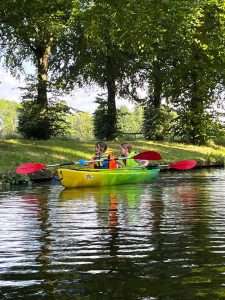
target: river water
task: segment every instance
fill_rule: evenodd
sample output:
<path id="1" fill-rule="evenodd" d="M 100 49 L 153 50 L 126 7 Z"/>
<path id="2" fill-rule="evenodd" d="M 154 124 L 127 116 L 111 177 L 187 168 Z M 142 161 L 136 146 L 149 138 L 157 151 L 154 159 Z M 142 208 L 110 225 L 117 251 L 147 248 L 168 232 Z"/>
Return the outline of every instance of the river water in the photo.
<path id="1" fill-rule="evenodd" d="M 132 186 L 127 185 L 104 188 L 65 190 L 59 185 L 40 185 L 0 192 L 0 299 L 60 300 L 75 299 L 156 300 L 225 299 L 225 171 L 221 169 L 196 171 L 163 173 L 153 184 Z"/>

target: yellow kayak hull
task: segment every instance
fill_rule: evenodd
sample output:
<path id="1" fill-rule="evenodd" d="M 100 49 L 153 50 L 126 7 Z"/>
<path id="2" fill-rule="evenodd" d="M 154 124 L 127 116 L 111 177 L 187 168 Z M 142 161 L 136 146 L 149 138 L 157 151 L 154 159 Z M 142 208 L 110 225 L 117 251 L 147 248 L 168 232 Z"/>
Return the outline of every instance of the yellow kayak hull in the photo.
<path id="1" fill-rule="evenodd" d="M 116 185 L 127 184 L 148 183 L 154 180 L 157 176 L 160 170 L 156 168 L 154 169 L 111 169 L 113 170 L 107 169 L 83 169 L 85 170 L 60 168 L 58 171 L 58 176 L 62 185 L 66 188 L 87 187 Z"/>

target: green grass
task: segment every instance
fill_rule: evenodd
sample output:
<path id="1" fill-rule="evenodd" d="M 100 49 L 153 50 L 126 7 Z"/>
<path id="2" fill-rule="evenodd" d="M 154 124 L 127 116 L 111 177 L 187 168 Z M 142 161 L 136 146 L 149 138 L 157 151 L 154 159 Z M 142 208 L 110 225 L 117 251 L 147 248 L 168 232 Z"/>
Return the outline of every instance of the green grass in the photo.
<path id="1" fill-rule="evenodd" d="M 10 139 L 8 140 L 0 140 L 0 173 L 14 170 L 16 166 L 24 162 L 41 162 L 46 164 L 59 163 L 73 160 L 77 160 L 81 158 L 88 159 L 93 155 L 95 142 L 80 142 L 72 140 L 52 139 L 48 141 L 42 141 L 19 139 Z M 157 142 L 137 140 L 138 141 L 132 141 L 135 151 L 151 150 L 155 150 L 161 153 L 164 162 L 170 162 L 185 159 L 195 159 L 201 162 L 223 162 L 225 157 L 225 147 L 214 145 L 210 147 L 204 146 L 196 146 L 177 143 Z M 119 153 L 119 142 L 107 143 L 117 153 Z"/>

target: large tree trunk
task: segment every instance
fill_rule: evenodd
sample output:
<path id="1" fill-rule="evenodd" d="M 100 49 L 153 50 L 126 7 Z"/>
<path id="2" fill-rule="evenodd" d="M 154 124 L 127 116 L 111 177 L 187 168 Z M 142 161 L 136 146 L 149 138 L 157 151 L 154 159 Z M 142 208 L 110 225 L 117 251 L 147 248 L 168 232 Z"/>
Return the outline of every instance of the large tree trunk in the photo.
<path id="1" fill-rule="evenodd" d="M 108 57 L 106 63 L 106 84 L 108 95 L 107 100 L 107 104 L 108 112 L 107 110 L 108 118 L 106 137 L 107 140 L 111 140 L 116 137 L 117 125 L 117 117 L 116 102 L 115 97 L 116 99 L 116 79 L 115 81 L 117 71 L 116 69 L 116 65 L 111 57 Z"/>
<path id="2" fill-rule="evenodd" d="M 108 118 L 109 116 L 108 123 L 108 128 L 107 132 L 106 139 L 109 140 L 113 139 L 115 137 L 117 128 L 116 129 L 117 122 L 116 99 L 115 101 L 116 94 L 116 87 L 115 80 L 111 79 L 108 79 L 106 85 L 107 83 L 108 98 L 107 96 L 108 112 Z"/>
<path id="3" fill-rule="evenodd" d="M 159 63 L 156 60 L 153 64 L 152 71 L 152 75 L 150 84 L 149 89 L 149 100 L 146 107 L 145 106 L 144 119 L 144 132 L 145 138 L 153 140 L 162 140 L 165 138 L 160 130 L 163 126 L 159 126 L 161 121 L 161 114 L 160 107 L 161 109 L 162 88 L 162 84 L 161 71 Z"/>
<path id="4" fill-rule="evenodd" d="M 190 75 L 191 80 L 190 89 L 189 117 L 189 138 L 191 143 L 196 144 L 205 144 L 207 139 L 206 131 L 207 131 L 206 127 L 207 127 L 203 116 L 206 108 L 205 105 L 205 101 L 207 101 L 208 95 L 207 91 L 204 86 L 205 86 L 204 81 L 203 83 L 201 72 L 202 74 L 201 60 L 202 58 L 197 48 L 193 45 L 192 51 L 193 61 L 193 66 Z"/>
<path id="5" fill-rule="evenodd" d="M 162 83 L 161 72 L 159 64 L 156 62 L 153 63 L 153 68 L 152 75 L 153 79 L 152 81 L 153 87 L 152 104 L 155 109 L 159 109 L 161 105 L 162 89 Z"/>
<path id="6" fill-rule="evenodd" d="M 205 142 L 204 128 L 204 124 L 202 124 L 202 118 L 204 111 L 204 105 L 203 100 L 199 92 L 199 87 L 200 82 L 198 80 L 198 74 L 194 71 L 193 70 L 191 75 L 192 81 L 191 91 L 190 108 L 190 112 L 191 110 L 190 119 L 190 142 L 194 144 L 204 144 Z"/>
<path id="7" fill-rule="evenodd" d="M 49 119 L 47 107 L 48 107 L 48 98 L 47 94 L 48 86 L 48 72 L 49 62 L 50 50 L 50 46 L 43 46 L 41 47 L 37 47 L 35 50 L 37 69 L 37 97 L 36 104 L 38 104 L 35 119 L 33 131 L 34 131 L 33 136 L 40 139 L 49 139 L 51 136 L 51 124 Z"/>
<path id="8" fill-rule="evenodd" d="M 43 48 L 37 50 L 37 73 L 38 71 L 37 77 L 38 81 L 37 92 L 37 102 L 42 106 L 40 107 L 44 107 L 48 105 L 47 89 L 48 87 L 48 72 L 49 62 L 50 50 L 50 46 Z"/>

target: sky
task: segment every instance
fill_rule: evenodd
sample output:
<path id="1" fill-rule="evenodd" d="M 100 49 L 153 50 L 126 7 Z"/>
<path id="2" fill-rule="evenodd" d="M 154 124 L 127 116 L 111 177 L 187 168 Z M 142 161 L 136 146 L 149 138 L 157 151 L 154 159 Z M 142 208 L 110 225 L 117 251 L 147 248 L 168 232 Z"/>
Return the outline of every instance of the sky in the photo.
<path id="1" fill-rule="evenodd" d="M 68 105 L 78 110 L 87 112 L 92 113 L 94 112 L 97 106 L 95 102 L 96 96 L 104 91 L 95 86 L 91 87 L 87 87 L 78 89 L 74 91 L 70 95 L 66 95 L 62 98 L 68 103 Z M 8 72 L 4 69 L 0 67 L 0 99 L 4 99 L 11 100 L 18 102 L 20 102 L 21 98 L 21 92 L 19 88 L 24 86 L 24 82 L 23 79 L 16 79 Z M 126 105 L 132 110 L 133 105 L 129 102 L 125 100 L 117 100 L 117 106 Z"/>

